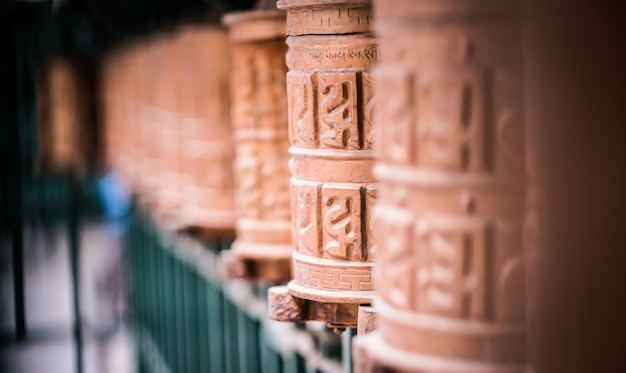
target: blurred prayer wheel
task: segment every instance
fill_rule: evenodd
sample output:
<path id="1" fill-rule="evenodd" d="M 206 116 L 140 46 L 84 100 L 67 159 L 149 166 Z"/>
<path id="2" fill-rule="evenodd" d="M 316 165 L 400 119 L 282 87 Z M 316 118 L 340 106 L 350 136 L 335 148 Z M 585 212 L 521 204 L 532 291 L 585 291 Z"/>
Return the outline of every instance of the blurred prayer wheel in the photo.
<path id="1" fill-rule="evenodd" d="M 417 2 L 376 0 L 376 29 L 382 48 L 375 77 L 377 84 L 377 163 L 373 172 L 380 181 L 375 234 L 378 246 L 377 291 L 379 296 L 375 303 L 380 319 L 377 331 L 355 340 L 356 372 L 400 371 L 407 372 L 522 372 L 526 369 L 524 260 L 522 244 L 522 227 L 524 208 L 524 155 L 523 94 L 520 14 L 515 1 L 476 0 L 472 1 L 430 0 Z"/>
<path id="2" fill-rule="evenodd" d="M 181 163 L 181 142 L 180 81 L 181 48 L 179 40 L 175 34 L 164 34 L 159 37 L 158 46 L 158 58 L 151 62 L 157 65 L 157 74 L 151 78 L 156 79 L 154 115 L 155 120 L 153 132 L 156 134 L 155 143 L 158 149 L 156 153 L 157 162 L 157 169 L 153 171 L 158 175 L 158 181 L 154 186 L 156 194 L 155 212 L 157 216 L 179 224 L 176 220 L 178 211 L 181 205 L 182 196 L 180 176 L 182 170 Z"/>
<path id="3" fill-rule="evenodd" d="M 159 150 L 158 146 L 160 142 L 158 139 L 160 123 L 156 108 L 156 101 L 160 66 L 157 62 L 163 58 L 163 53 L 160 49 L 159 38 L 154 37 L 139 44 L 134 52 L 138 61 L 139 68 L 133 80 L 138 84 L 135 96 L 136 107 L 131 107 L 131 102 L 124 100 L 126 108 L 124 112 L 126 119 L 131 111 L 136 112 L 136 119 L 135 130 L 138 136 L 136 159 L 138 177 L 135 184 L 140 203 L 145 206 L 154 203 L 157 195 L 156 190 L 159 184 L 158 161 Z"/>
<path id="4" fill-rule="evenodd" d="M 68 57 L 59 56 L 54 58 L 44 65 L 38 79 L 38 100 L 39 142 L 40 149 L 39 156 L 40 164 L 45 168 L 82 171 L 89 165 L 94 163 L 97 157 L 92 112 L 92 86 L 87 73 L 78 61 Z"/>
<path id="5" fill-rule="evenodd" d="M 180 103 L 182 118 L 181 140 L 184 145 L 181 151 L 183 195 L 181 210 L 182 222 L 187 226 L 201 229 L 206 232 L 233 232 L 235 224 L 236 216 L 234 201 L 234 188 L 233 175 L 234 147 L 230 122 L 229 81 L 230 64 L 227 33 L 224 29 L 215 26 L 203 25 L 192 25 L 181 28 L 179 38 L 181 53 L 181 89 L 184 95 Z"/>
<path id="6" fill-rule="evenodd" d="M 102 108 L 104 128 L 104 137 L 103 141 L 104 143 L 105 165 L 111 169 L 117 169 L 120 162 L 118 156 L 119 156 L 118 147 L 120 126 L 118 122 L 117 107 L 117 98 L 119 94 L 118 90 L 120 85 L 119 72 L 122 53 L 120 50 L 109 51 L 103 60 L 101 71 L 101 86 L 100 97 L 102 104 Z"/>
<path id="7" fill-rule="evenodd" d="M 235 178 L 237 187 L 236 200 L 238 209 L 237 236 L 230 253 L 233 264 L 225 267 L 244 269 L 231 271 L 226 277 L 242 277 L 277 282 L 289 280 L 291 276 L 291 233 L 289 189 L 289 152 L 285 75 L 287 71 L 285 56 L 287 49 L 285 42 L 285 13 L 277 10 L 255 10 L 227 14 L 223 19 L 223 23 L 228 26 L 233 67 L 231 74 L 232 120 L 236 145 Z"/>
<path id="8" fill-rule="evenodd" d="M 121 109 L 124 116 L 124 126 L 123 130 L 125 140 L 127 145 L 124 154 L 123 166 L 126 170 L 126 177 L 125 181 L 128 187 L 134 192 L 138 192 L 141 181 L 144 176 L 142 173 L 142 160 L 141 155 L 143 138 L 142 140 L 140 117 L 141 98 L 143 87 L 141 79 L 142 74 L 142 70 L 146 68 L 145 62 L 144 50 L 136 41 L 127 47 L 128 60 L 125 66 L 125 72 L 122 78 L 126 87 Z"/>
<path id="9" fill-rule="evenodd" d="M 137 173 L 140 162 L 138 158 L 139 147 L 137 143 L 138 135 L 137 109 L 138 105 L 137 96 L 140 86 L 138 79 L 138 71 L 141 67 L 138 58 L 141 54 L 137 45 L 132 44 L 112 51 L 105 58 L 101 72 L 102 78 L 101 95 L 102 95 L 104 127 L 104 142 L 107 167 L 118 173 L 125 184 L 134 190 L 140 177 Z"/>
<path id="10" fill-rule="evenodd" d="M 278 2 L 278 8 L 287 11 L 287 42 L 289 49 L 286 57 L 288 66 L 287 83 L 289 118 L 292 223 L 294 278 L 286 288 L 274 287 L 269 292 L 270 317 L 283 321 L 320 320 L 337 329 L 356 326 L 358 304 L 370 304 L 373 294 L 372 272 L 374 257 L 374 243 L 370 233 L 370 214 L 376 192 L 375 181 L 371 169 L 373 163 L 372 144 L 373 130 L 371 117 L 374 105 L 374 98 L 369 70 L 377 59 L 376 39 L 370 31 L 371 21 L 371 9 L 369 1 L 344 1 L 284 0 Z"/>

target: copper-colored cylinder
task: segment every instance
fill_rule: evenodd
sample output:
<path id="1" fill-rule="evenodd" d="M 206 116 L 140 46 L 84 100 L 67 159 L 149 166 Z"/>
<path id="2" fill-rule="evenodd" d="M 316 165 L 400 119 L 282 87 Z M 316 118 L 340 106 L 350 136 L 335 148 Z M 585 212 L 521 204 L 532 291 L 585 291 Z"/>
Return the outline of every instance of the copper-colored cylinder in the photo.
<path id="1" fill-rule="evenodd" d="M 380 319 L 378 331 L 357 339 L 357 372 L 371 372 L 385 369 L 410 372 L 523 372 L 526 365 L 525 331 L 524 262 L 522 242 L 522 227 L 524 208 L 524 159 L 522 89 L 521 21 L 516 1 L 464 1 L 436 0 L 415 2 L 379 0 L 375 2 L 376 30 L 381 46 L 375 77 L 378 101 L 375 121 L 379 130 L 376 144 L 377 158 L 374 174 L 380 180 L 375 233 L 378 249 L 378 267 L 376 286 L 379 297 L 375 303 Z"/>
<path id="2" fill-rule="evenodd" d="M 142 141 L 140 121 L 141 96 L 143 88 L 141 78 L 142 74 L 142 70 L 146 68 L 144 58 L 143 48 L 139 42 L 134 42 L 126 47 L 127 61 L 124 65 L 124 71 L 118 79 L 125 85 L 123 100 L 120 104 L 124 116 L 123 121 L 123 132 L 122 136 L 125 146 L 122 166 L 125 170 L 125 182 L 132 192 L 137 192 L 143 176 L 141 166 L 141 151 Z"/>
<path id="3" fill-rule="evenodd" d="M 368 1 L 325 1 L 285 0 L 278 2 L 278 8 L 287 11 L 287 42 L 289 49 L 286 59 L 289 70 L 287 77 L 290 140 L 291 196 L 294 252 L 293 257 L 294 278 L 288 285 L 289 293 L 296 298 L 333 306 L 337 309 L 328 315 L 306 316 L 312 319 L 320 319 L 336 327 L 355 326 L 358 304 L 370 303 L 373 293 L 372 273 L 374 257 L 374 244 L 370 231 L 369 217 L 375 196 L 375 180 L 371 171 L 373 156 L 371 148 L 373 132 L 371 117 L 374 101 L 369 70 L 377 56 L 376 38 L 370 33 L 371 9 Z"/>
<path id="4" fill-rule="evenodd" d="M 95 156 L 94 129 L 90 113 L 92 94 L 90 85 L 79 61 L 69 57 L 57 56 L 44 64 L 38 78 L 38 93 L 39 149 L 40 165 L 46 168 L 73 170 L 83 170 L 94 161 Z"/>
<path id="5" fill-rule="evenodd" d="M 181 89 L 184 95 L 180 103 L 182 119 L 181 140 L 183 144 L 181 157 L 183 196 L 181 211 L 181 220 L 186 225 L 208 230 L 233 231 L 236 218 L 234 202 L 233 172 L 234 150 L 230 120 L 229 82 L 230 62 L 226 30 L 215 26 L 201 25 L 192 25 L 181 29 L 179 37 L 181 52 Z"/>
<path id="6" fill-rule="evenodd" d="M 103 127 L 103 143 L 106 168 L 116 170 L 119 164 L 117 147 L 119 139 L 119 128 L 116 107 L 116 99 L 119 94 L 119 69 L 122 53 L 118 48 L 117 50 L 109 51 L 103 60 L 100 72 L 101 80 L 99 101 L 101 108 Z"/>
<path id="7" fill-rule="evenodd" d="M 238 209 L 237 238 L 232 247 L 233 252 L 238 260 L 245 261 L 255 267 L 245 276 L 271 281 L 289 280 L 291 273 L 291 233 L 289 189 L 287 103 L 285 77 L 287 70 L 285 59 L 287 48 L 285 41 L 285 13 L 277 10 L 256 10 L 226 14 L 222 22 L 228 26 L 233 66 L 231 74 L 231 108 L 236 148 L 235 177 L 237 188 L 236 200 Z"/>
<path id="8" fill-rule="evenodd" d="M 181 124 L 180 101 L 182 100 L 180 86 L 180 77 L 182 60 L 180 40 L 175 34 L 164 34 L 159 37 L 157 44 L 157 58 L 152 62 L 156 65 L 157 73 L 151 78 L 156 79 L 153 112 L 153 132 L 155 136 L 156 153 L 155 151 L 157 169 L 152 171 L 158 176 L 158 182 L 154 185 L 156 196 L 155 211 L 159 217 L 177 220 L 182 198 L 180 176 L 182 170 L 181 163 Z"/>
<path id="9" fill-rule="evenodd" d="M 163 75 L 162 66 L 165 52 L 161 42 L 163 35 L 158 35 L 144 41 L 137 52 L 138 53 L 139 63 L 142 67 L 139 71 L 137 77 L 141 88 L 138 94 L 137 101 L 139 142 L 138 146 L 140 163 L 137 171 L 142 176 L 137 182 L 137 187 L 139 191 L 139 202 L 145 206 L 154 206 L 158 196 L 158 191 L 161 186 L 161 176 L 159 159 L 161 142 L 160 137 L 163 117 L 158 106 L 159 86 L 163 85 L 162 80 L 167 77 Z"/>

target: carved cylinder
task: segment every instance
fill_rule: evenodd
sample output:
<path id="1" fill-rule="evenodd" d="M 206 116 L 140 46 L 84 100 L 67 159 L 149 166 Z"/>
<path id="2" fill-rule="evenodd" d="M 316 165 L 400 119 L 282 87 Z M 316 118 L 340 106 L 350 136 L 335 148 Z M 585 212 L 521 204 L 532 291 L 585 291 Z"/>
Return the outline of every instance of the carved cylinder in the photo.
<path id="1" fill-rule="evenodd" d="M 374 100 L 369 70 L 375 61 L 377 53 L 375 37 L 370 33 L 371 7 L 368 1 L 338 1 L 284 0 L 277 3 L 278 8 L 287 10 L 287 42 L 289 49 L 286 57 L 288 66 L 287 83 L 289 118 L 292 224 L 294 250 L 293 255 L 294 279 L 287 285 L 292 296 L 314 302 L 338 304 L 346 309 L 346 318 L 329 323 L 338 326 L 355 326 L 358 304 L 370 303 L 373 293 L 372 272 L 374 256 L 374 243 L 370 234 L 369 217 L 375 194 L 375 180 L 371 171 L 373 156 L 371 148 L 373 132 L 371 117 Z"/>
<path id="2" fill-rule="evenodd" d="M 233 67 L 231 74 L 231 108 L 236 146 L 235 176 L 237 188 L 236 199 L 238 209 L 237 238 L 232 247 L 233 252 L 238 259 L 245 260 L 255 267 L 246 277 L 256 277 L 272 281 L 288 280 L 290 276 L 291 236 L 289 189 L 287 107 L 285 76 L 287 69 L 285 62 L 287 47 L 285 43 L 285 12 L 274 10 L 258 10 L 227 14 L 222 21 L 228 26 Z"/>
<path id="3" fill-rule="evenodd" d="M 357 371 L 379 371 L 381 367 L 410 372 L 522 372 L 526 365 L 524 278 L 522 235 L 524 182 L 521 30 L 515 1 L 476 0 L 472 1 L 431 0 L 416 2 L 376 0 L 376 31 L 380 38 L 381 52 L 376 74 L 378 135 L 376 145 L 377 163 L 373 172 L 380 181 L 375 233 L 378 247 L 377 302 L 380 322 L 378 331 L 357 340 Z"/>
<path id="4" fill-rule="evenodd" d="M 229 79 L 230 63 L 226 30 L 214 26 L 198 25 L 190 25 L 180 30 L 182 83 L 183 98 L 180 103 L 180 109 L 183 113 L 181 135 L 184 146 L 182 150 L 182 183 L 184 187 L 182 205 L 182 221 L 186 225 L 208 230 L 234 230 L 236 216 L 234 204 L 234 191 L 232 166 L 234 159 L 234 146 L 231 133 L 228 78 Z"/>

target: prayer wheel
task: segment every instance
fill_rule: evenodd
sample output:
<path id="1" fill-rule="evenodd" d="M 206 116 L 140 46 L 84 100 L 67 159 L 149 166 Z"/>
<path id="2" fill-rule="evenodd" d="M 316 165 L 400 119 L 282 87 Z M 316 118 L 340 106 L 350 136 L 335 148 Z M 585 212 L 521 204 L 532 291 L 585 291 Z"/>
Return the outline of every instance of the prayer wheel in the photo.
<path id="1" fill-rule="evenodd" d="M 243 12 L 229 13 L 223 19 L 223 23 L 229 27 L 229 38 L 233 68 L 231 74 L 231 113 L 236 149 L 235 174 L 238 217 L 236 225 L 237 237 L 230 252 L 223 253 L 224 263 L 231 262 L 227 267 L 232 269 L 225 277 L 241 277 L 276 282 L 289 280 L 291 275 L 291 215 L 289 193 L 289 149 L 287 115 L 287 98 L 285 80 L 287 69 L 285 62 L 287 47 L 285 43 L 285 13 L 277 10 L 254 10 Z"/>
<path id="2" fill-rule="evenodd" d="M 157 89 L 159 84 L 158 80 L 163 78 L 159 76 L 160 65 L 156 62 L 161 60 L 163 56 L 158 37 L 154 36 L 142 42 L 134 53 L 137 53 L 138 63 L 141 67 L 137 72 L 136 79 L 138 88 L 136 94 L 136 107 L 125 110 L 126 114 L 131 110 L 137 110 L 137 125 L 136 130 L 138 134 L 137 149 L 138 149 L 136 162 L 138 162 L 137 173 L 141 176 L 137 179 L 136 186 L 140 204 L 146 207 L 154 204 L 157 196 L 156 190 L 159 184 L 158 161 L 159 147 L 159 132 L 158 128 L 160 124 L 156 105 Z"/>
<path id="3" fill-rule="evenodd" d="M 159 58 L 152 62 L 157 65 L 156 81 L 154 115 L 155 121 L 153 130 L 156 135 L 155 144 L 157 148 L 155 155 L 157 159 L 157 169 L 153 171 L 158 177 L 158 181 L 154 186 L 156 194 L 155 212 L 158 217 L 166 219 L 168 223 L 179 224 L 179 209 L 181 205 L 182 194 L 180 176 L 182 170 L 181 163 L 181 119 L 180 106 L 181 98 L 180 81 L 181 47 L 179 39 L 176 34 L 162 34 L 158 42 L 158 52 Z"/>
<path id="4" fill-rule="evenodd" d="M 276 5 L 287 12 L 287 43 L 289 48 L 286 58 L 289 69 L 287 80 L 290 150 L 293 263 L 294 279 L 285 287 L 271 287 L 269 294 L 270 317 L 283 321 L 320 320 L 337 329 L 356 326 L 358 305 L 370 303 L 373 295 L 372 271 L 374 264 L 374 241 L 370 232 L 370 219 L 376 188 L 371 169 L 374 160 L 371 148 L 374 131 L 371 117 L 374 106 L 373 88 L 369 70 L 377 59 L 376 39 L 371 32 L 372 15 L 369 1 L 344 1 L 283 0 Z"/>
<path id="5" fill-rule="evenodd" d="M 182 28 L 179 36 L 181 59 L 181 81 L 183 96 L 180 102 L 180 109 L 182 117 L 181 140 L 184 145 L 181 150 L 182 184 L 181 223 L 188 227 L 199 228 L 206 232 L 233 232 L 235 224 L 236 216 L 234 201 L 234 185 L 232 168 L 234 159 L 234 148 L 230 118 L 229 81 L 230 63 L 227 34 L 225 30 L 216 26 L 206 25 L 189 25 Z"/>
<path id="6" fill-rule="evenodd" d="M 38 108 L 39 154 L 40 166 L 46 168 L 79 171 L 85 170 L 87 166 L 95 162 L 97 154 L 95 150 L 95 129 L 93 125 L 92 108 L 92 87 L 88 74 L 79 61 L 69 57 L 58 56 L 53 58 L 45 64 L 39 74 L 37 85 Z"/>
<path id="7" fill-rule="evenodd" d="M 515 1 L 455 1 L 447 0 L 401 1 L 376 0 L 375 4 L 376 32 L 380 39 L 381 51 L 375 77 L 378 101 L 375 121 L 379 130 L 376 145 L 377 161 L 373 172 L 380 182 L 375 235 L 378 248 L 376 285 L 378 296 L 375 305 L 380 319 L 377 331 L 355 339 L 356 372 L 402 371 L 407 372 L 523 372 L 526 367 L 525 279 L 522 235 L 525 190 L 522 58 L 520 10 Z"/>
<path id="8" fill-rule="evenodd" d="M 102 104 L 102 115 L 104 126 L 104 135 L 103 139 L 105 159 L 105 165 L 110 169 L 117 169 L 120 162 L 118 159 L 119 153 L 117 148 L 119 140 L 120 125 L 118 125 L 117 98 L 119 94 L 118 90 L 120 85 L 119 72 L 121 59 L 123 54 L 120 50 L 115 50 L 109 52 L 104 58 L 100 72 L 102 79 L 100 94 L 100 101 Z"/>

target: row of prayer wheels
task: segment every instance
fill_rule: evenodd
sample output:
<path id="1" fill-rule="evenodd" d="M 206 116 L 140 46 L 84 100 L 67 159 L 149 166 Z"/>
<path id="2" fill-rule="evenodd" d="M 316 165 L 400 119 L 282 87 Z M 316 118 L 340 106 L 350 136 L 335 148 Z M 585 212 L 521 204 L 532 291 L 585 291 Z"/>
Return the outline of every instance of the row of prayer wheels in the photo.
<path id="1" fill-rule="evenodd" d="M 162 34 L 142 43 L 134 43 L 110 54 L 103 65 L 102 103 L 104 108 L 106 153 L 109 165 L 118 172 L 133 192 L 138 195 L 141 201 L 151 206 L 157 216 L 173 220 L 179 225 L 207 227 L 216 230 L 232 230 L 235 222 L 233 179 L 231 167 L 234 156 L 229 107 L 229 87 L 228 76 L 230 69 L 227 35 L 222 29 L 212 26 L 187 26 L 172 34 Z"/>
<path id="2" fill-rule="evenodd" d="M 236 230 L 236 240 L 224 259 L 233 276 L 287 284 L 269 289 L 269 317 L 284 321 L 320 320 L 339 330 L 372 322 L 371 304 L 377 312 L 376 331 L 357 337 L 354 348 L 357 371 L 468 372 L 521 372 L 526 368 L 525 285 L 522 228 L 524 213 L 524 161 L 520 11 L 513 0 L 384 0 L 304 0 L 280 0 L 276 9 L 227 14 L 222 20 L 225 28 L 196 24 L 111 52 L 103 67 L 103 101 L 106 112 L 105 136 L 109 163 L 158 218 L 215 232 Z"/>

